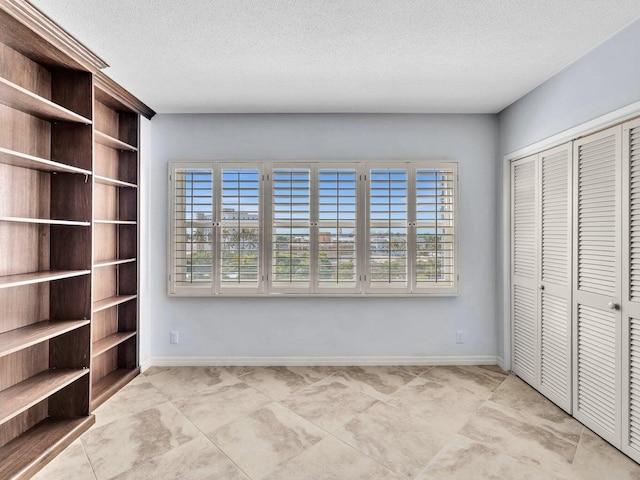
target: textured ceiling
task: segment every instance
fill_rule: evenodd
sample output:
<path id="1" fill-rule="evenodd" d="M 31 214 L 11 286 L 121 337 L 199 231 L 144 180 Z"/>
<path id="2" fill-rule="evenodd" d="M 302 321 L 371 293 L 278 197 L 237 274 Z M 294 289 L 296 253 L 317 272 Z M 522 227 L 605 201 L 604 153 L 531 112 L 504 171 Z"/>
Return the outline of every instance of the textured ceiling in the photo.
<path id="1" fill-rule="evenodd" d="M 496 113 L 640 16 L 640 0 L 167 0 L 31 0 L 38 7 L 111 65 L 105 72 L 159 113 L 180 112 L 234 113 L 255 112 L 325 112 Z"/>

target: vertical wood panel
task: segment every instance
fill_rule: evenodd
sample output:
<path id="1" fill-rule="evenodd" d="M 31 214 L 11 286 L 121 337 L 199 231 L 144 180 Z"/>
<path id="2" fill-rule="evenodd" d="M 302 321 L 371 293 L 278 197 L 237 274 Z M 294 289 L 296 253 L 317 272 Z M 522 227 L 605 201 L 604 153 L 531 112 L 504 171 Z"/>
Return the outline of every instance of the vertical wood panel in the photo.
<path id="1" fill-rule="evenodd" d="M 93 78 L 91 73 L 87 72 L 64 69 L 52 69 L 52 78 L 51 97 L 52 101 L 64 107 L 89 119 L 93 118 Z"/>
<path id="2" fill-rule="evenodd" d="M 37 63 L 8 46 L 0 42 L 0 76 L 46 99 L 51 99 L 51 89 L 52 77 L 51 73 L 48 69 Z"/>
<path id="3" fill-rule="evenodd" d="M 80 367 L 89 368 L 90 364 L 90 346 L 91 342 L 90 335 L 91 335 L 90 328 L 88 325 L 79 329 L 67 333 L 49 340 L 49 362 L 51 368 L 78 368 Z"/>
<path id="4" fill-rule="evenodd" d="M 32 324 L 49 318 L 49 283 L 41 283 L 32 285 L 0 290 L 0 317 L 2 320 L 0 323 L 0 333 L 1 333 Z"/>
<path id="5" fill-rule="evenodd" d="M 0 375 L 0 391 L 8 388 L 38 373 L 48 369 L 49 359 L 48 346 L 48 342 L 44 342 L 38 345 L 26 348 L 12 354 L 0 357 L 0 371 L 3 375 Z"/>
<path id="6" fill-rule="evenodd" d="M 52 158 L 51 147 L 51 124 L 46 121 L 16 110 L 12 109 L 4 104 L 0 104 L 0 136 L 0 146 L 9 149 L 47 159 L 57 160 Z"/>
<path id="7" fill-rule="evenodd" d="M 94 343 L 99 340 L 106 337 L 111 334 L 118 332 L 118 310 L 115 308 L 110 308 L 94 314 L 92 320 L 92 342 Z"/>
<path id="8" fill-rule="evenodd" d="M 49 397 L 48 405 L 49 415 L 53 417 L 75 417 L 84 416 L 89 414 L 89 375 L 85 375 L 60 391 Z"/>

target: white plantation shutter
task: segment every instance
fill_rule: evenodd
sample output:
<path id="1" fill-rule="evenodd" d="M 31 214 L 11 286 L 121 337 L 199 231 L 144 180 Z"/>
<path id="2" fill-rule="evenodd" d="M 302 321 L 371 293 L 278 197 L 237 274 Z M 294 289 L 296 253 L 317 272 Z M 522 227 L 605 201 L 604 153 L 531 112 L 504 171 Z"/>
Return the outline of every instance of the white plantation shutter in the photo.
<path id="1" fill-rule="evenodd" d="M 458 294 L 458 216 L 457 203 L 458 165 L 454 162 L 287 162 L 226 161 L 222 162 L 172 162 L 169 166 L 169 194 L 168 290 L 170 295 L 184 296 L 239 295 L 341 295 L 390 294 L 445 295 Z"/>
<path id="2" fill-rule="evenodd" d="M 220 259 L 220 283 L 222 289 L 226 288 L 230 290 L 250 288 L 256 292 L 259 288 L 261 278 L 260 261 L 260 185 L 261 173 L 259 168 L 244 167 L 240 168 L 222 165 L 220 176 L 221 182 L 220 189 L 221 193 L 220 210 L 218 214 L 220 229 L 219 255 Z"/>
<path id="3" fill-rule="evenodd" d="M 456 170 L 450 167 L 434 169 L 417 169 L 414 174 L 415 182 L 415 245 L 414 278 L 416 288 L 435 286 L 449 287 L 454 284 L 456 274 L 455 263 L 455 239 L 454 218 L 456 214 L 455 196 Z"/>
<path id="4" fill-rule="evenodd" d="M 576 327 L 574 334 L 574 388 L 573 411 L 575 417 L 604 438 L 617 446 L 621 447 L 621 346 L 620 342 L 621 326 L 621 315 L 619 307 L 621 300 L 621 166 L 621 127 L 616 127 L 574 141 L 574 289 L 573 298 Z"/>
<path id="5" fill-rule="evenodd" d="M 214 181 L 212 169 L 183 167 L 175 169 L 172 175 L 173 189 L 173 201 L 170 207 L 173 211 L 172 240 L 171 276 L 173 293 L 179 293 L 181 289 L 186 288 L 211 289 L 213 284 L 213 234 L 214 194 L 213 189 Z"/>
<path id="6" fill-rule="evenodd" d="M 391 168 L 369 170 L 368 215 L 368 283 L 370 289 L 400 289 L 408 292 L 408 264 L 409 260 L 408 241 L 408 232 L 409 212 L 408 197 L 409 193 L 408 170 L 404 168 Z"/>
<path id="7" fill-rule="evenodd" d="M 513 372 L 535 387 L 538 383 L 539 359 L 537 287 L 538 243 L 537 171 L 537 156 L 533 156 L 512 163 L 512 308 L 513 330 Z"/>
<path id="8" fill-rule="evenodd" d="M 357 208 L 358 198 L 357 193 L 358 173 L 355 168 L 318 168 L 317 173 L 317 247 L 316 251 L 318 289 L 343 289 L 347 288 L 353 291 L 357 288 L 358 276 L 357 237 Z"/>
<path id="9" fill-rule="evenodd" d="M 571 411 L 571 351 L 571 317 L 571 232 L 572 212 L 571 208 L 572 160 L 572 145 L 568 144 L 550 150 L 539 155 L 540 181 L 540 239 L 540 297 L 540 390 L 553 401 L 567 411 Z"/>
<path id="10" fill-rule="evenodd" d="M 300 168 L 278 167 L 272 171 L 272 232 L 271 285 L 274 290 L 304 289 L 309 291 L 311 284 L 311 168 Z"/>

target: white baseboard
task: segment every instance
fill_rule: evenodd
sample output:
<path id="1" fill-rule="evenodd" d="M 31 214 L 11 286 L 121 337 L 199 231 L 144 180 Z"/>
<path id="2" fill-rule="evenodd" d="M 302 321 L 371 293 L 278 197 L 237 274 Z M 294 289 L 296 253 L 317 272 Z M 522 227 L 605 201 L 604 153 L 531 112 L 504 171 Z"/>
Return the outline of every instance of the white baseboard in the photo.
<path id="1" fill-rule="evenodd" d="M 140 362 L 140 365 L 141 373 L 145 373 L 143 372 L 152 366 L 153 366 L 151 357 L 146 359 Z"/>
<path id="2" fill-rule="evenodd" d="M 504 360 L 502 357 L 496 357 L 496 362 L 497 366 L 506 371 Z"/>
<path id="3" fill-rule="evenodd" d="M 476 356 L 334 356 L 307 356 L 277 357 L 153 357 L 147 360 L 141 367 L 143 371 L 152 366 L 371 366 L 394 365 L 498 365 L 498 357 L 489 355 L 480 355 Z"/>

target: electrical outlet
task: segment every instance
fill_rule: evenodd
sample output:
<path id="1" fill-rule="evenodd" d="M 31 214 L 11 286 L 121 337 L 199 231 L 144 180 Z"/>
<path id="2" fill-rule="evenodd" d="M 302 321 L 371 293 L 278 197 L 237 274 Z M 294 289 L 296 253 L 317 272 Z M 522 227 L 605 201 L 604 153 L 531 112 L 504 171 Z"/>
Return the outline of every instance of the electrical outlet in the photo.
<path id="1" fill-rule="evenodd" d="M 456 343 L 458 344 L 462 344 L 464 343 L 463 336 L 463 332 L 461 331 L 456 331 Z"/>
<path id="2" fill-rule="evenodd" d="M 178 331 L 171 331 L 170 334 L 170 343 L 173 344 L 178 344 Z"/>

